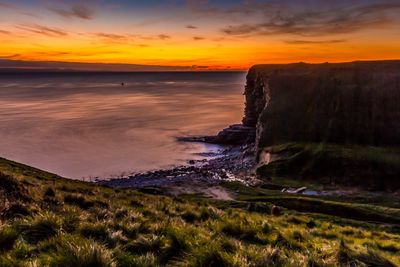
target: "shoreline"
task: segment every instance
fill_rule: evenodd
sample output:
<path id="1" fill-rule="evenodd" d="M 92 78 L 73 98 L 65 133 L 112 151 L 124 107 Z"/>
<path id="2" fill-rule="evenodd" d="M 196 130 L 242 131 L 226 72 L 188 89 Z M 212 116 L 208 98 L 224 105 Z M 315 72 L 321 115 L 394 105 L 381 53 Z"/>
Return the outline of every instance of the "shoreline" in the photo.
<path id="1" fill-rule="evenodd" d="M 173 195 L 203 193 L 217 199 L 231 199 L 231 193 L 219 186 L 223 182 L 239 182 L 245 185 L 256 185 L 260 183 L 252 170 L 254 163 L 254 159 L 253 154 L 248 152 L 253 147 L 249 145 L 234 145 L 218 144 L 224 148 L 218 153 L 214 154 L 212 158 L 208 159 L 194 160 L 188 160 L 186 165 L 182 165 L 167 169 L 161 169 L 153 171 L 141 172 L 132 175 L 126 178 L 113 178 L 106 180 L 95 180 L 96 184 L 104 185 L 117 188 L 133 188 L 148 192 L 155 192 L 160 191 L 160 193 Z M 203 137 L 190 137 L 193 141 L 188 138 L 179 138 L 178 140 L 182 142 L 199 142 Z"/>

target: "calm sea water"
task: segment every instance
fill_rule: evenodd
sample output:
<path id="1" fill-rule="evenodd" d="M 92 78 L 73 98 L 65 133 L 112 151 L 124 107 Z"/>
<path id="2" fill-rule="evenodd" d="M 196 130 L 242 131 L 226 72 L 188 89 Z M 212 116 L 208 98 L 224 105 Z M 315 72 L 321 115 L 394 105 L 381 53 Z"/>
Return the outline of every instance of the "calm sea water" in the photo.
<path id="1" fill-rule="evenodd" d="M 182 143 L 175 140 L 177 136 L 216 134 L 220 130 L 230 124 L 240 122 L 243 112 L 243 87 L 245 80 L 245 73 L 143 73 L 59 74 L 28 74 L 0 75 L 0 156 L 24 163 L 68 177 L 76 179 L 92 177 L 111 177 L 136 172 L 169 167 L 185 163 L 189 159 L 199 159 L 198 153 L 205 152 L 215 148 L 201 144 Z"/>

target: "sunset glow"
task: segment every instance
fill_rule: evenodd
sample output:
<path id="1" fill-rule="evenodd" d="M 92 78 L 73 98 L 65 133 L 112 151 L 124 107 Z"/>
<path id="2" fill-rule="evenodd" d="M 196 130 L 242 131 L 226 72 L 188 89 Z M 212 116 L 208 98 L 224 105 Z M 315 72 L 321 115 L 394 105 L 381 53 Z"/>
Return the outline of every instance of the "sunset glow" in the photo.
<path id="1" fill-rule="evenodd" d="M 256 63 L 319 62 L 335 62 L 357 60 L 391 59 L 400 58 L 400 1 L 355 0 L 351 1 L 292 1 L 222 0 L 210 1 L 198 0 L 152 1 L 102 0 L 80 1 L 60 1 L 38 0 L 4 1 L 0 2 L 0 67 L 29 67 L 29 65 L 18 61 L 42 61 L 131 64 L 144 65 L 170 66 L 193 70 L 234 69 L 244 70 Z M 116 66 L 109 66 L 112 70 Z"/>

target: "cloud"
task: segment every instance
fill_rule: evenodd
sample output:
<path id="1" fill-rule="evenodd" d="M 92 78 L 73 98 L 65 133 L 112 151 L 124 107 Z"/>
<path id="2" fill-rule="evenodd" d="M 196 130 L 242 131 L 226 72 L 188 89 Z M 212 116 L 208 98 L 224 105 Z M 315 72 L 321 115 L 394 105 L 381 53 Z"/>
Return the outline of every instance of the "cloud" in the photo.
<path id="1" fill-rule="evenodd" d="M 144 38 L 139 35 L 129 34 L 123 35 L 125 34 L 118 34 L 99 32 L 97 33 L 91 34 L 92 36 L 97 37 L 102 39 L 103 43 L 110 44 L 118 44 L 134 46 L 142 48 L 150 47 L 150 45 L 149 44 L 141 43 L 137 43 L 136 44 L 135 39 L 144 39 L 149 40 L 147 39 L 151 38 L 151 40 L 158 39 L 166 39 L 170 38 L 170 37 L 166 35 L 162 35 L 162 34 L 155 37 L 152 37 Z"/>
<path id="2" fill-rule="evenodd" d="M 20 57 L 22 55 L 20 54 L 11 54 L 13 55 L 1 56 L 0 55 L 0 59 L 15 59 Z"/>
<path id="3" fill-rule="evenodd" d="M 347 41 L 348 40 L 342 39 L 337 39 L 333 40 L 323 40 L 319 41 L 307 40 L 285 40 L 283 41 L 287 44 L 295 45 L 312 44 L 328 44 L 343 43 Z"/>
<path id="4" fill-rule="evenodd" d="M 186 28 L 189 29 L 198 29 L 198 27 L 191 25 L 187 25 Z"/>
<path id="5" fill-rule="evenodd" d="M 97 38 L 101 38 L 102 43 L 111 44 L 133 45 L 134 45 L 134 35 L 126 34 L 116 34 L 112 33 L 98 32 L 91 35 Z"/>
<path id="6" fill-rule="evenodd" d="M 196 36 L 192 38 L 194 39 L 192 40 L 198 41 L 206 39 L 204 37 Z"/>
<path id="7" fill-rule="evenodd" d="M 3 58 L 0 57 L 0 72 L 2 69 L 8 71 L 13 70 L 48 71 L 63 71 L 67 70 L 86 71 L 188 71 L 193 70 L 193 66 L 174 66 L 152 65 L 123 64 L 105 63 L 92 63 L 70 62 L 44 61 L 35 61 L 15 60 Z"/>
<path id="8" fill-rule="evenodd" d="M 11 34 L 11 32 L 4 30 L 0 30 L 0 34 L 5 34 L 6 35 Z"/>
<path id="9" fill-rule="evenodd" d="M 269 3 L 258 3 L 252 0 L 246 0 L 239 3 L 235 3 L 224 6 L 219 6 L 215 4 L 208 0 L 187 0 L 186 5 L 188 9 L 191 13 L 199 15 L 201 17 L 207 16 L 216 17 L 220 16 L 221 17 L 229 17 L 233 15 L 241 15 L 239 16 L 247 15 L 258 12 L 260 9 L 264 9 L 268 8 L 273 5 Z"/>
<path id="10" fill-rule="evenodd" d="M 57 51 L 53 52 L 49 51 L 51 52 L 36 52 L 33 54 L 44 56 L 52 56 L 50 57 L 58 56 L 71 55 L 71 53 L 67 52 L 59 52 Z"/>
<path id="11" fill-rule="evenodd" d="M 92 19 L 94 14 L 94 11 L 86 6 L 81 4 L 73 4 L 73 5 L 67 8 L 68 9 L 56 8 L 50 8 L 50 10 L 63 17 L 68 18 L 76 18 L 88 20 Z"/>
<path id="12" fill-rule="evenodd" d="M 159 39 L 164 40 L 172 38 L 171 37 L 171 36 L 163 34 L 161 34 L 157 36 Z"/>
<path id="13" fill-rule="evenodd" d="M 210 66 L 202 65 L 192 65 L 191 68 L 193 70 L 206 70 L 210 69 Z"/>
<path id="14" fill-rule="evenodd" d="M 116 34 L 106 33 L 99 32 L 101 33 L 96 33 L 95 35 L 102 38 L 114 40 L 128 40 L 129 38 L 129 36 Z"/>
<path id="15" fill-rule="evenodd" d="M 35 24 L 23 24 L 21 25 L 17 25 L 16 28 L 26 31 L 51 37 L 60 37 L 67 36 L 68 34 L 66 31 L 56 28 L 49 27 L 41 25 Z"/>
<path id="16" fill-rule="evenodd" d="M 15 8 L 15 6 L 11 4 L 5 3 L 0 2 L 0 7 L 5 8 Z"/>
<path id="17" fill-rule="evenodd" d="M 279 5 L 269 6 L 263 10 L 263 15 L 258 22 L 251 22 L 225 26 L 222 30 L 225 34 L 232 35 L 248 35 L 259 34 L 264 35 L 285 34 L 289 34 L 305 36 L 322 36 L 334 34 L 341 34 L 350 33 L 373 27 L 385 26 L 394 23 L 396 19 L 391 12 L 400 9 L 400 2 L 381 2 L 376 3 L 340 6 L 321 6 L 317 9 L 288 7 L 287 5 Z"/>

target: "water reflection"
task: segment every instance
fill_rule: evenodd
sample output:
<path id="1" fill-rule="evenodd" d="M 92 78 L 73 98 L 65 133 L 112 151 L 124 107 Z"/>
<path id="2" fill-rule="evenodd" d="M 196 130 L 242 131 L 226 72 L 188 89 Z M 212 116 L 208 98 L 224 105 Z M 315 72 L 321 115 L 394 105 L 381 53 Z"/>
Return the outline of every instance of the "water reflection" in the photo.
<path id="1" fill-rule="evenodd" d="M 177 143 L 173 137 L 183 135 L 214 134 L 223 127 L 241 120 L 243 108 L 243 98 L 242 94 L 245 75 L 240 73 L 143 73 L 141 74 L 43 74 L 11 76 L 0 76 L 0 142 L 1 156 L 29 164 L 69 177 L 78 178 L 92 176 L 106 177 L 123 173 L 161 168 L 182 163 L 188 159 L 199 157 L 193 154 L 208 151 L 206 146 L 198 144 Z"/>

